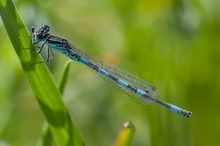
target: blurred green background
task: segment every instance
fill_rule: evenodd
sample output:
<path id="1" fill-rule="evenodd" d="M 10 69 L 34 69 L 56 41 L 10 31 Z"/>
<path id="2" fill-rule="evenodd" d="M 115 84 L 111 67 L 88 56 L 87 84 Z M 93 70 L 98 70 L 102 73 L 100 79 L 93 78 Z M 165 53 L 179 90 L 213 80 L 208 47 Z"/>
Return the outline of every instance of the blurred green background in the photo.
<path id="1" fill-rule="evenodd" d="M 189 119 L 177 115 L 160 106 L 153 104 L 146 106 L 140 105 L 127 100 L 113 91 L 101 80 L 97 78 L 84 66 L 76 62 L 72 62 L 69 80 L 64 94 L 66 105 L 79 128 L 87 145 L 96 146 L 113 145 L 120 129 L 125 121 L 131 120 L 135 126 L 136 130 L 133 145 L 138 146 L 205 146 L 209 145 L 216 146 L 220 145 L 220 119 L 219 115 L 220 91 L 220 1 L 214 0 L 121 0 L 44 0 L 35 0 L 31 1 L 23 0 L 16 0 L 15 3 L 25 22 L 28 27 L 35 26 L 39 27 L 43 24 L 51 25 L 51 31 L 68 40 L 99 58 L 130 72 L 156 86 L 160 92 L 160 98 L 193 112 L 193 116 Z M 5 30 L 3 23 L 0 18 L 0 120 L 0 146 L 25 146 L 36 145 L 44 122 L 44 118 L 24 75 L 19 62 Z M 58 82 L 63 65 L 68 58 L 61 54 L 55 53 L 55 58 L 47 64 Z"/>

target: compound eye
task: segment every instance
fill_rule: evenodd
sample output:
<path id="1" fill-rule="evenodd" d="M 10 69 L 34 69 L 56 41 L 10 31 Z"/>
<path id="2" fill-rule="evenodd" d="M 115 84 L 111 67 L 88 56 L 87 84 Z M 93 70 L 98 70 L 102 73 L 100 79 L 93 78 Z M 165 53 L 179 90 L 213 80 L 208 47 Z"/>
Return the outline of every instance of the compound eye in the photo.
<path id="1" fill-rule="evenodd" d="M 44 25 L 43 27 L 44 31 L 44 33 L 46 33 L 50 31 L 50 27 L 48 25 Z"/>

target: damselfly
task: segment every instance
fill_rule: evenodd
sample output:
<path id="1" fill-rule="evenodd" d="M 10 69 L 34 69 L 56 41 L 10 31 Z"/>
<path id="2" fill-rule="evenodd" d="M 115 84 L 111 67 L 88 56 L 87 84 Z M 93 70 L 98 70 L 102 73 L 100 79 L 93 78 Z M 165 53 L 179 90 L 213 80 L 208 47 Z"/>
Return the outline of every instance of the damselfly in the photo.
<path id="1" fill-rule="evenodd" d="M 192 112 L 183 109 L 169 103 L 163 101 L 157 98 L 159 94 L 156 88 L 148 83 L 138 78 L 133 75 L 122 70 L 116 67 L 111 66 L 105 63 L 99 59 L 95 57 L 90 55 L 85 51 L 69 43 L 66 39 L 56 36 L 49 34 L 50 28 L 48 25 L 44 25 L 37 30 L 33 26 L 31 30 L 32 32 L 32 43 L 35 44 L 42 42 L 42 44 L 37 52 L 40 53 L 44 46 L 47 45 L 46 49 L 47 53 L 47 61 L 51 60 L 49 56 L 50 48 L 51 48 L 67 56 L 73 60 L 77 61 L 84 64 L 94 71 L 97 75 L 105 80 L 110 86 L 114 88 L 120 93 L 125 96 L 134 101 L 145 105 L 150 103 L 155 102 L 161 105 L 182 116 L 191 117 Z"/>

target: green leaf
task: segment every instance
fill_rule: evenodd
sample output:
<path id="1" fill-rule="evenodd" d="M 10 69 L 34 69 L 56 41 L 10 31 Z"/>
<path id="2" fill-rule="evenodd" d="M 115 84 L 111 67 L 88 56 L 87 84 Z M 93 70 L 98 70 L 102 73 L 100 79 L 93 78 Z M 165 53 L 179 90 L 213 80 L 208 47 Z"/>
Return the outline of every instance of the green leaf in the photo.
<path id="1" fill-rule="evenodd" d="M 72 60 L 70 58 L 65 64 L 63 70 L 59 83 L 59 89 L 61 93 L 63 93 L 67 80 L 69 72 L 70 66 Z"/>
<path id="2" fill-rule="evenodd" d="M 128 121 L 126 123 L 125 121 L 123 128 L 118 135 L 118 137 L 116 141 L 115 146 L 130 146 L 132 142 L 134 136 L 135 130 L 135 128 L 133 124 L 131 123 L 133 122 Z"/>
<path id="3" fill-rule="evenodd" d="M 51 146 L 53 141 L 53 138 L 50 131 L 49 127 L 47 123 L 44 123 L 43 129 L 42 131 L 42 135 L 39 140 L 37 146 Z M 69 72 L 70 68 L 70 65 L 72 60 L 68 60 L 65 64 L 63 70 L 62 75 L 61 73 L 61 78 L 59 82 L 59 89 L 61 93 L 63 93 L 68 77 Z"/>
<path id="4" fill-rule="evenodd" d="M 42 130 L 42 134 L 39 140 L 38 141 L 37 146 L 52 146 L 53 140 L 53 138 L 51 132 L 47 123 L 45 122 Z"/>
<path id="5" fill-rule="evenodd" d="M 10 39 L 18 56 L 24 72 L 26 76 L 34 94 L 49 125 L 49 128 L 55 141 L 58 146 L 64 146 L 85 145 L 78 130 L 71 120 L 69 115 L 63 102 L 60 91 L 56 88 L 55 82 L 50 73 L 46 65 L 42 63 L 38 64 L 35 63 L 43 61 L 41 57 L 29 50 L 35 50 L 35 47 L 32 45 L 30 35 L 26 27 L 17 10 L 11 0 L 0 0 L 0 13 L 4 24 Z"/>

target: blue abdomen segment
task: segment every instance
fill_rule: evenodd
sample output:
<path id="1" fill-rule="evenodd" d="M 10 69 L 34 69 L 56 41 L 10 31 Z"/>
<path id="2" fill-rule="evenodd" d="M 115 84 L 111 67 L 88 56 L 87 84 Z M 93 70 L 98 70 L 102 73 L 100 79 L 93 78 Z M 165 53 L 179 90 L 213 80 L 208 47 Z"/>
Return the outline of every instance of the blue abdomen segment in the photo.
<path id="1" fill-rule="evenodd" d="M 138 89 L 137 89 L 136 93 L 142 96 L 143 96 L 147 93 L 142 90 Z"/>
<path id="2" fill-rule="evenodd" d="M 79 61 L 80 62 L 84 64 L 88 65 L 88 61 L 85 59 L 81 57 Z"/>
<path id="3" fill-rule="evenodd" d="M 178 114 L 180 114 L 181 110 L 182 109 L 176 106 L 172 105 L 170 106 L 170 110 Z"/>
<path id="4" fill-rule="evenodd" d="M 109 76 L 109 72 L 108 72 L 105 70 L 101 68 L 100 69 L 99 67 L 98 72 L 106 76 Z"/>
<path id="5" fill-rule="evenodd" d="M 128 87 L 129 84 L 125 81 L 121 79 L 118 79 L 117 82 L 118 83 L 124 87 Z"/>
<path id="6" fill-rule="evenodd" d="M 191 117 L 192 113 L 188 111 L 182 109 L 176 106 L 171 104 L 170 106 L 170 110 L 180 115 L 188 117 Z"/>

